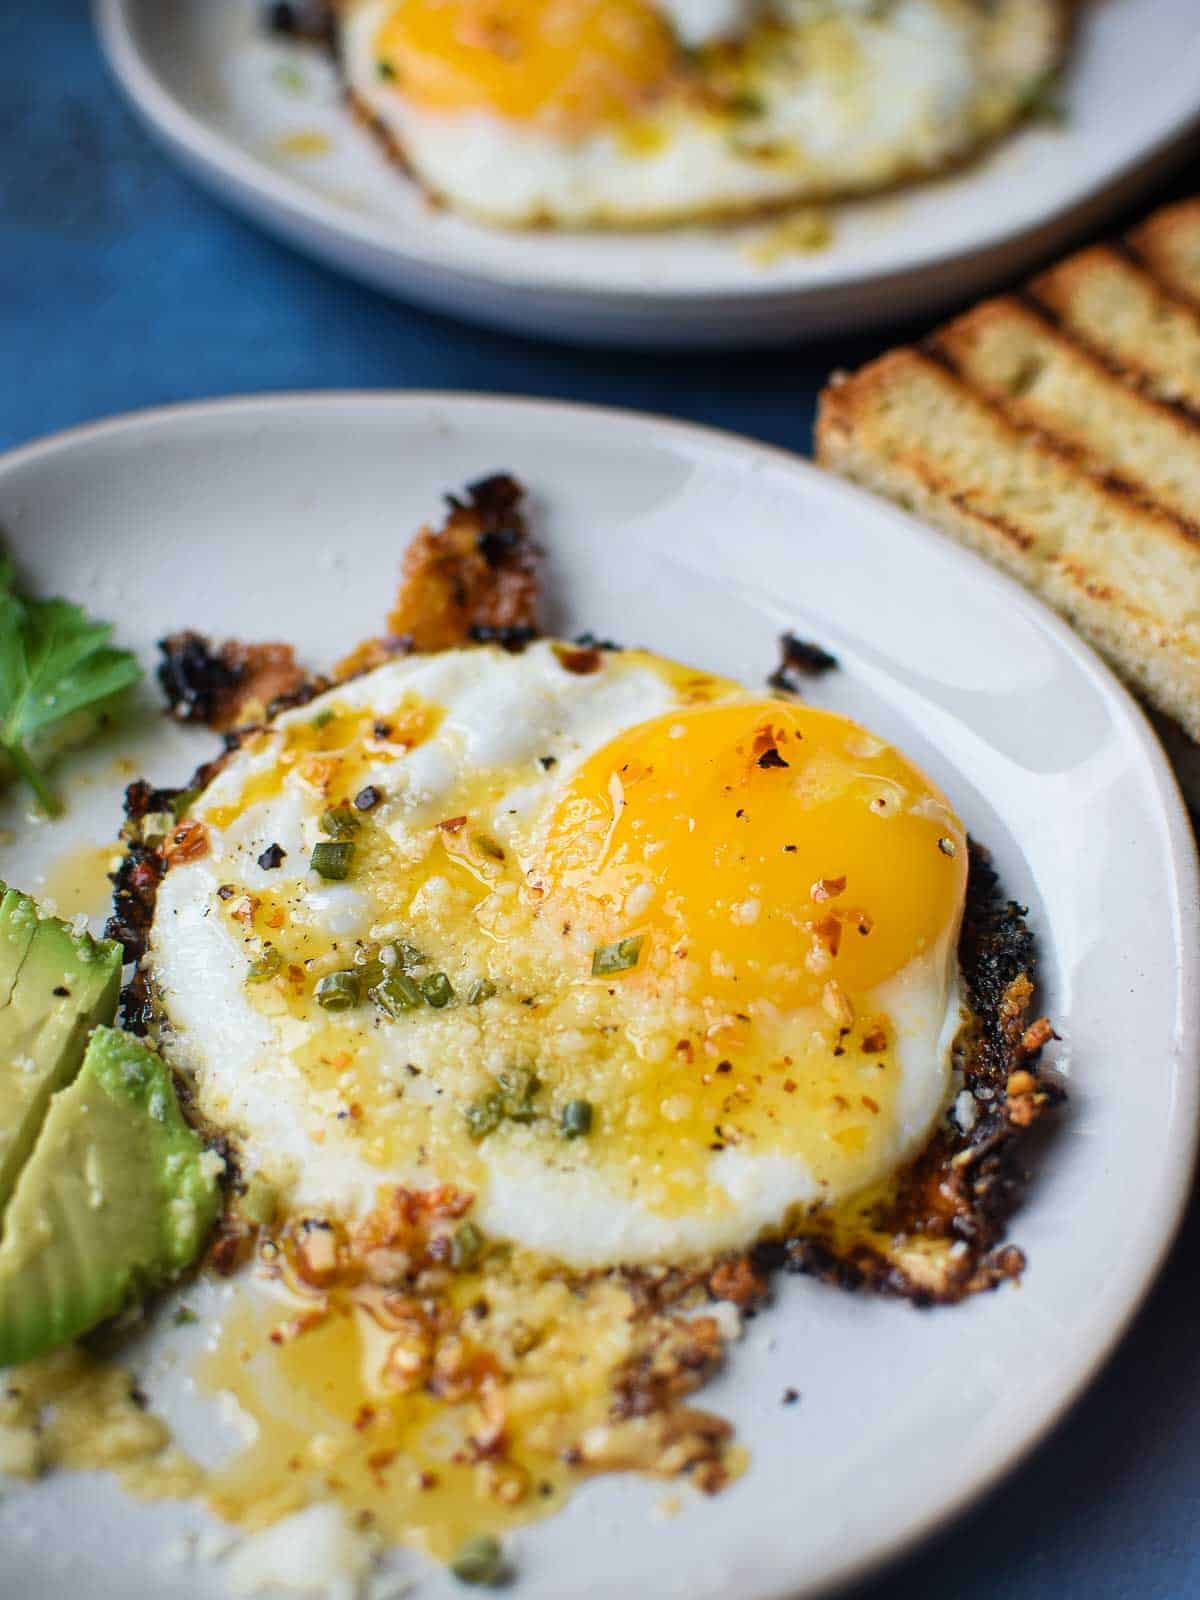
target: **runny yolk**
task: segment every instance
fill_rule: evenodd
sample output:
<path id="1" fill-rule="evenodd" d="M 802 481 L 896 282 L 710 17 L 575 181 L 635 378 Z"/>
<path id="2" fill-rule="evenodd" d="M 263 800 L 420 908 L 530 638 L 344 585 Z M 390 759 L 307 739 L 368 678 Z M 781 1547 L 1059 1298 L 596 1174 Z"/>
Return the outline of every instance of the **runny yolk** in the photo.
<path id="1" fill-rule="evenodd" d="M 381 75 L 415 103 L 440 112 L 480 111 L 519 121 L 540 121 L 578 132 L 619 121 L 644 108 L 669 77 L 675 61 L 675 43 L 668 25 L 648 0 L 398 0 L 378 34 L 375 51 Z"/>
<path id="2" fill-rule="evenodd" d="M 555 809 L 538 878 L 544 917 L 586 928 L 597 947 L 626 941 L 608 982 L 644 983 L 705 996 L 736 1011 L 761 997 L 782 1008 L 830 1003 L 831 980 L 848 996 L 861 995 L 956 934 L 965 888 L 967 857 L 964 829 L 939 791 L 901 754 L 840 715 L 765 699 L 674 711 L 630 730 L 585 760 Z"/>

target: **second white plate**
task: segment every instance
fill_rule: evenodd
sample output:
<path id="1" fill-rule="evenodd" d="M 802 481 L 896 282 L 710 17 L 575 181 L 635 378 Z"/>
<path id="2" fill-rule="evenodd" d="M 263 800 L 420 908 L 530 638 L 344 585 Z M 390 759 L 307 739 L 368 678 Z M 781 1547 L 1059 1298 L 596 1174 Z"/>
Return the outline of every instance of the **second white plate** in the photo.
<path id="1" fill-rule="evenodd" d="M 333 266 L 414 302 L 507 329 L 579 341 L 686 346 L 730 345 L 816 335 L 931 310 L 951 298 L 974 295 L 1095 222 L 1154 174 L 1200 111 L 1200 14 L 1193 0 L 1091 0 L 1083 5 L 1066 85 L 1067 119 L 1062 127 L 1030 126 L 959 174 L 897 194 L 840 208 L 831 247 L 757 266 L 748 251 L 765 227 L 689 228 L 647 233 L 504 233 L 432 209 L 346 112 L 332 67 L 314 50 L 264 37 L 257 0 L 96 0 L 97 25 L 118 78 L 145 119 L 186 167 L 229 203 Z"/>

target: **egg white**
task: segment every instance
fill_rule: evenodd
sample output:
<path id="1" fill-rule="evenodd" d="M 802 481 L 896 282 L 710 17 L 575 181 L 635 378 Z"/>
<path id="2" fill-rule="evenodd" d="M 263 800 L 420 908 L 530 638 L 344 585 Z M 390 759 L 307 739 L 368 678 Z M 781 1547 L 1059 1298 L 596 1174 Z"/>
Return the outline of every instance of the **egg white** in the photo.
<path id="1" fill-rule="evenodd" d="M 647 225 L 749 213 L 771 206 L 864 192 L 944 169 L 1014 122 L 1058 57 L 1063 27 L 1061 0 L 892 0 L 783 0 L 774 6 L 668 6 L 685 42 L 742 32 L 765 10 L 787 27 L 789 37 L 749 71 L 745 86 L 756 111 L 730 118 L 674 93 L 640 118 L 636 138 L 621 126 L 570 136 L 532 121 L 509 120 L 482 112 L 447 113 L 422 107 L 379 76 L 376 41 L 391 0 L 351 0 L 340 13 L 340 49 L 347 86 L 429 191 L 451 205 L 486 221 L 509 225 Z"/>
<path id="2" fill-rule="evenodd" d="M 294 890 L 326 933 L 348 941 L 368 938 L 382 911 L 354 882 L 325 882 L 306 870 L 323 799 L 291 781 L 222 828 L 209 824 L 209 854 L 171 867 L 161 884 L 147 958 L 161 1012 L 164 1049 L 194 1083 L 198 1111 L 233 1138 L 245 1173 L 259 1172 L 281 1187 L 292 1209 L 357 1217 L 373 1207 L 380 1183 L 461 1183 L 463 1174 L 423 1162 L 385 1170 L 363 1154 L 363 1129 L 340 1119 L 337 1087 L 316 1091 L 294 1058 L 313 1032 L 304 1016 L 263 1014 L 246 989 L 246 948 L 219 909 L 218 888 L 231 881 L 250 892 Z M 543 815 L 584 758 L 627 729 L 680 705 L 680 688 L 650 657 L 603 654 L 598 671 L 582 676 L 565 668 L 549 642 L 513 656 L 495 649 L 467 649 L 389 663 L 276 720 L 274 739 L 234 754 L 199 803 L 201 817 L 239 798 L 247 783 L 273 766 L 287 728 L 318 716 L 324 704 L 365 708 L 383 720 L 416 695 L 445 713 L 434 735 L 404 756 L 364 775 L 387 793 L 378 819 L 399 846 L 435 825 L 464 777 L 491 768 L 520 774 L 482 821 L 503 846 Z M 800 1158 L 733 1146 L 711 1154 L 707 1174 L 728 1203 L 675 1214 L 659 1207 L 574 1143 L 552 1138 L 488 1138 L 478 1147 L 475 1216 L 487 1231 L 581 1267 L 675 1259 L 744 1246 L 798 1205 L 837 1199 Z M 874 993 L 873 1004 L 892 1019 L 898 1088 L 889 1124 L 868 1179 L 885 1175 L 920 1152 L 950 1095 L 952 1043 L 960 1025 L 955 926 Z M 490 1038 L 487 1006 L 418 1011 L 374 1034 L 380 1076 L 404 1087 L 390 1115 L 410 1117 L 469 1065 L 494 1071 L 504 1065 L 503 1045 Z M 283 867 L 265 871 L 256 857 L 273 843 L 287 851 Z M 443 892 L 434 872 L 419 893 Z"/>

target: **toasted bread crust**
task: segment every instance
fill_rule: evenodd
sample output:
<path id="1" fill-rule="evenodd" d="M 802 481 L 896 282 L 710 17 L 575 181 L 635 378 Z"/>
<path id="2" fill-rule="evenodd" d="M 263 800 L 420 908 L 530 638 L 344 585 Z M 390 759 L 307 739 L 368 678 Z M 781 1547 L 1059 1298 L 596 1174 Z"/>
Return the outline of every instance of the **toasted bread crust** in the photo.
<path id="1" fill-rule="evenodd" d="M 1200 418 L 1200 314 L 1173 294 L 1120 245 L 1098 245 L 1080 252 L 1031 280 L 1027 293 L 1070 336 L 1107 363 L 1126 382 L 1163 401 L 1180 406 L 1194 417 Z"/>
<path id="2" fill-rule="evenodd" d="M 1200 311 L 1200 197 L 1195 197 L 1159 210 L 1129 235 L 1128 244 L 1157 279 L 1174 294 Z"/>

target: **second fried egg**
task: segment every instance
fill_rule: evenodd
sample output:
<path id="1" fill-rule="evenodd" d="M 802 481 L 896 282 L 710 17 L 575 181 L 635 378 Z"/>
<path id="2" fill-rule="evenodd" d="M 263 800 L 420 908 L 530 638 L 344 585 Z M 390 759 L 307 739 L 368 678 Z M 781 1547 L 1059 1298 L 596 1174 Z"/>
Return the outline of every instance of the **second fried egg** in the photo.
<path id="1" fill-rule="evenodd" d="M 474 1216 L 487 1231 L 581 1267 L 679 1259 L 746 1245 L 803 1209 L 828 1205 L 886 1177 L 921 1151 L 947 1102 L 959 1012 L 957 949 L 967 869 L 966 836 L 944 797 L 902 754 L 851 721 L 636 652 L 601 652 L 542 642 L 517 655 L 479 647 L 389 663 L 280 718 L 241 746 L 192 809 L 193 827 L 161 884 L 148 956 L 171 1060 L 194 1079 L 198 1111 L 232 1137 L 247 1175 L 258 1172 L 286 1195 L 289 1208 L 364 1214 L 381 1184 L 452 1185 L 476 1195 Z"/>
<path id="2" fill-rule="evenodd" d="M 1064 28 L 1062 0 L 661 0 L 340 0 L 339 55 L 353 97 L 430 192 L 470 214 L 504 224 L 654 224 L 751 212 L 770 205 L 867 191 L 937 170 L 966 156 L 1020 117 L 1058 60 Z"/>

